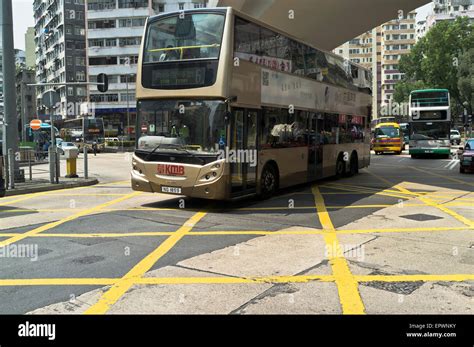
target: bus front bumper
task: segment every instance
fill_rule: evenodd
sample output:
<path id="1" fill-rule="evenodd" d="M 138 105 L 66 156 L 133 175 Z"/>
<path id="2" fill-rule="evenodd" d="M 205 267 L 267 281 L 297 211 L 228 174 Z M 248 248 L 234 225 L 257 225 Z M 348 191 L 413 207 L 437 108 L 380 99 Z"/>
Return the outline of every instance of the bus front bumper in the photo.
<path id="1" fill-rule="evenodd" d="M 181 180 L 177 177 L 162 178 L 155 174 L 157 165 L 161 163 L 153 162 L 145 162 L 134 156 L 133 161 L 133 167 L 131 171 L 131 184 L 133 190 L 142 192 L 167 194 L 177 196 L 186 196 L 190 197 L 217 200 L 224 200 L 228 197 L 227 190 L 227 182 L 229 177 L 223 167 L 218 177 L 207 183 L 197 182 L 195 177 L 201 177 L 201 173 L 207 171 L 214 163 L 200 168 L 185 166 L 186 172 L 196 171 L 183 180 Z"/>
<path id="2" fill-rule="evenodd" d="M 447 155 L 451 154 L 450 148 L 410 148 L 409 150 L 409 154 L 412 155 L 432 154 L 437 155 Z"/>

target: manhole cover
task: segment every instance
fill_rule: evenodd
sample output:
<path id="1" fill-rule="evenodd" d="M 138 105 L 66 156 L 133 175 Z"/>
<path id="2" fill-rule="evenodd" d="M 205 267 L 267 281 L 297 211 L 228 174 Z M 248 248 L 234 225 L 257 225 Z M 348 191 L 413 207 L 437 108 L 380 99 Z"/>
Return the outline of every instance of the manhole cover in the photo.
<path id="1" fill-rule="evenodd" d="M 360 284 L 374 288 L 391 292 L 398 294 L 408 295 L 412 293 L 423 285 L 424 283 L 423 281 L 409 282 L 381 282 L 376 281 L 372 282 L 364 282 Z M 381 271 L 374 271 L 369 275 L 390 275 L 390 274 L 379 272 Z"/>
<path id="2" fill-rule="evenodd" d="M 427 214 L 412 214 L 414 215 L 410 215 L 400 216 L 403 218 L 418 221 L 426 221 L 442 219 L 444 218 Z"/>

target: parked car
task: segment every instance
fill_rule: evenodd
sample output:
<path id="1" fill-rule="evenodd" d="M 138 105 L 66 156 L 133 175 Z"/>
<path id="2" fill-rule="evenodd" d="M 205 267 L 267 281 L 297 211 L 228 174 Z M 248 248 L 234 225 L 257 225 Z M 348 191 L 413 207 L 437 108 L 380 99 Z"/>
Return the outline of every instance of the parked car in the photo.
<path id="1" fill-rule="evenodd" d="M 69 142 L 64 141 L 59 144 L 58 143 L 58 148 L 61 154 L 64 155 L 66 149 L 77 149 L 78 151 L 78 147 L 74 144 L 75 143 Z"/>
<path id="2" fill-rule="evenodd" d="M 451 130 L 450 133 L 451 143 L 459 145 L 461 142 L 461 135 L 459 131 L 457 130 Z"/>
<path id="3" fill-rule="evenodd" d="M 460 147 L 458 154 L 460 162 L 460 173 L 465 173 L 466 171 L 467 170 L 474 171 L 474 138 L 466 140 L 466 143 L 464 147 Z"/>

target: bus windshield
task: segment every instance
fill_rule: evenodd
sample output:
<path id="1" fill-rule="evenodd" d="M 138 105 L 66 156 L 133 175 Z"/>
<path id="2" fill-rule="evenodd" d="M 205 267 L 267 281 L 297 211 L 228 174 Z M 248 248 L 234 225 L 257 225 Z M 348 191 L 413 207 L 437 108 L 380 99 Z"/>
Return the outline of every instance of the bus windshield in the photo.
<path id="1" fill-rule="evenodd" d="M 139 121 L 141 125 L 142 136 L 150 136 L 161 137 L 158 147 L 155 152 L 177 150 L 201 154 L 214 154 L 225 147 L 226 141 L 226 128 L 225 124 L 226 108 L 226 104 L 221 101 L 187 100 L 189 101 L 169 100 L 147 100 L 138 102 L 139 112 Z"/>
<path id="2" fill-rule="evenodd" d="M 194 13 L 183 15 L 178 14 L 153 21 L 149 25 L 147 29 L 143 63 L 165 62 L 184 60 L 207 59 L 218 59 L 222 40 L 225 18 L 224 14 L 210 13 Z"/>
<path id="3" fill-rule="evenodd" d="M 375 130 L 375 134 L 376 138 L 396 138 L 400 137 L 400 130 L 399 128 L 391 127 L 380 127 Z"/>
<path id="4" fill-rule="evenodd" d="M 450 122 L 435 122 L 429 123 L 419 122 L 419 123 L 415 122 L 411 124 L 411 140 L 448 140 L 450 131 Z"/>

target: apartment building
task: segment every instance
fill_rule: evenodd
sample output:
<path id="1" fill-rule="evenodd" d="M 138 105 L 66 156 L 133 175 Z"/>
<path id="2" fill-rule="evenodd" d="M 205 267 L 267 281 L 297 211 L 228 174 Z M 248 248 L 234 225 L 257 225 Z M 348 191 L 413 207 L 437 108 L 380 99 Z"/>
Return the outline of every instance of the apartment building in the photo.
<path id="1" fill-rule="evenodd" d="M 36 82 L 40 83 L 87 82 L 85 30 L 85 9 L 84 0 L 34 0 L 33 5 L 35 24 Z M 75 118 L 82 103 L 87 101 L 87 88 L 83 86 L 56 86 L 61 100 L 61 106 L 55 109 L 54 113 L 58 119 Z M 44 109 L 41 102 L 43 93 L 52 87 L 39 87 L 37 93 L 38 117 L 49 120 L 48 110 Z"/>
<path id="2" fill-rule="evenodd" d="M 435 0 L 432 4 L 432 12 L 428 15 L 426 19 L 417 23 L 417 35 L 418 39 L 424 36 L 433 26 L 442 21 L 453 21 L 460 16 L 469 18 L 472 24 L 474 21 L 474 0 Z"/>
<path id="3" fill-rule="evenodd" d="M 393 95 L 395 91 L 395 85 L 402 79 L 403 75 L 399 70 L 399 62 L 402 56 L 410 53 L 411 49 L 416 43 L 416 12 L 414 11 L 409 13 L 402 19 L 391 21 L 382 25 L 382 61 L 381 65 L 382 69 L 381 78 L 381 104 L 387 104 L 393 101 Z"/>
<path id="4" fill-rule="evenodd" d="M 28 27 L 26 32 L 25 35 L 25 52 L 26 60 L 25 62 L 27 67 L 32 68 L 34 68 L 36 59 L 35 54 L 35 31 L 34 27 Z"/>
<path id="5" fill-rule="evenodd" d="M 416 12 L 412 11 L 402 18 L 390 21 L 370 31 L 365 33 L 335 49 L 334 52 L 353 62 L 357 63 L 371 70 L 373 77 L 373 112 L 372 116 L 374 119 L 380 116 L 384 106 L 384 112 L 388 111 L 386 105 L 392 101 L 396 83 L 402 79 L 402 74 L 399 70 L 399 61 L 403 55 L 408 54 L 416 42 L 417 31 L 416 24 Z"/>
<path id="6" fill-rule="evenodd" d="M 109 78 L 109 89 L 107 93 L 99 93 L 96 86 L 89 86 L 89 97 L 94 106 L 95 115 L 103 117 L 106 137 L 112 137 L 124 135 L 134 138 L 136 113 L 135 88 L 138 58 L 144 26 L 147 17 L 165 12 L 207 7 L 207 1 L 202 0 L 87 0 L 86 4 L 88 71 L 89 82 L 96 82 L 98 73 L 106 73 Z"/>
<path id="7" fill-rule="evenodd" d="M 35 83 L 35 70 L 24 65 L 25 66 L 17 66 L 16 77 L 16 97 L 17 115 L 19 119 L 19 124 L 21 124 L 21 137 L 22 141 L 26 141 L 27 137 L 26 136 L 27 130 L 26 126 L 29 125 L 30 121 L 35 118 L 36 112 L 36 101 L 35 88 L 27 85 L 30 84 Z"/>

